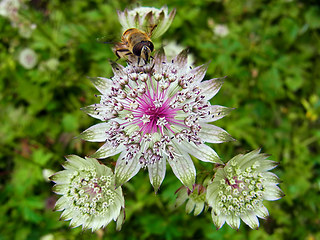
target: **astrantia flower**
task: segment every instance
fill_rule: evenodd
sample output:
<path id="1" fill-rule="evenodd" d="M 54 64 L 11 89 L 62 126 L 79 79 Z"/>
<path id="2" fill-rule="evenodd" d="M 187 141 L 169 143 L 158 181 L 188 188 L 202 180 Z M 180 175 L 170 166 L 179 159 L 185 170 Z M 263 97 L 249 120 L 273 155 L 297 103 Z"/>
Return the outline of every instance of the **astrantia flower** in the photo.
<path id="1" fill-rule="evenodd" d="M 99 163 L 96 159 L 90 158 L 84 159 L 74 155 L 72 155 L 67 157 L 67 161 L 64 165 L 65 170 L 59 172 L 52 176 L 50 179 L 56 183 L 53 189 L 57 194 L 63 195 L 57 202 L 55 206 L 55 210 L 62 211 L 61 220 L 71 220 L 70 224 L 73 228 L 82 225 L 83 229 L 87 229 L 91 228 L 94 231 L 107 225 L 112 219 L 116 221 L 120 214 L 120 210 L 124 207 L 124 200 L 121 187 L 116 188 L 115 190 L 114 175 L 111 169 Z"/>
<path id="2" fill-rule="evenodd" d="M 269 155 L 263 154 L 259 154 L 260 150 L 256 150 L 244 155 L 238 155 L 233 158 L 222 168 L 218 169 L 212 182 L 208 185 L 207 192 L 207 202 L 212 208 L 212 218 L 214 223 L 218 229 L 222 227 L 225 222 L 233 228 L 238 229 L 240 225 L 240 218 L 248 225 L 252 228 L 255 229 L 259 227 L 259 222 L 257 217 L 262 218 L 266 218 L 268 215 L 268 211 L 263 204 L 263 200 L 277 200 L 283 197 L 283 193 L 277 185 L 279 184 L 279 180 L 276 175 L 267 171 L 276 167 L 277 163 L 267 159 Z"/>
<path id="3" fill-rule="evenodd" d="M 178 207 L 182 205 L 185 201 L 187 201 L 186 208 L 186 212 L 190 214 L 193 210 L 195 216 L 200 214 L 203 210 L 205 206 L 206 194 L 206 188 L 201 185 L 197 184 L 194 184 L 193 187 L 192 191 L 186 187 L 184 186 L 183 186 L 176 191 L 177 195 L 176 203 L 175 206 Z"/>
<path id="4" fill-rule="evenodd" d="M 122 66 L 113 62 L 113 69 L 115 76 L 110 79 L 100 77 L 92 79 L 93 83 L 101 93 L 100 103 L 92 105 L 84 109 L 89 115 L 106 122 L 92 126 L 82 133 L 82 138 L 89 141 L 103 141 L 107 142 L 92 156 L 99 158 L 106 158 L 120 153 L 115 169 L 116 181 L 117 186 L 121 185 L 137 174 L 140 168 L 148 168 L 150 180 L 156 191 L 157 191 L 165 176 L 167 160 L 174 173 L 182 183 L 191 189 L 195 181 L 196 170 L 189 154 L 205 162 L 222 163 L 215 151 L 204 143 L 219 143 L 234 140 L 225 130 L 207 123 L 220 119 L 228 113 L 231 109 L 217 105 L 211 105 L 209 101 L 219 90 L 224 79 L 213 79 L 201 82 L 206 72 L 206 64 L 192 69 L 187 66 L 187 56 L 185 50 L 168 63 L 162 49 L 155 56 L 152 62 L 142 67 L 134 65 Z"/>
<path id="5" fill-rule="evenodd" d="M 159 37 L 167 31 L 172 22 L 175 15 L 176 9 L 172 10 L 168 15 L 168 7 L 163 7 L 159 9 L 151 7 L 139 7 L 132 10 L 125 9 L 124 12 L 118 11 L 119 20 L 122 26 L 124 31 L 130 28 L 136 28 L 146 32 L 149 32 L 152 27 L 152 36 L 155 38 Z"/>

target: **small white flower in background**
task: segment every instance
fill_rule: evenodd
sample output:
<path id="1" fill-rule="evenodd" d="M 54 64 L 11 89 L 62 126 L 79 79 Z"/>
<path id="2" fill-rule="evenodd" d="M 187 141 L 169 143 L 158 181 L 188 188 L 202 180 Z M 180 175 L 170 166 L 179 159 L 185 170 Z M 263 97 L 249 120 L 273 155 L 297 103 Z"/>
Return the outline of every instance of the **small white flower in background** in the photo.
<path id="1" fill-rule="evenodd" d="M 216 78 L 202 82 L 206 72 L 207 64 L 190 69 L 187 63 L 187 51 L 183 51 L 171 61 L 167 61 L 162 48 L 155 55 L 154 60 L 142 67 L 133 64 L 126 67 L 116 63 L 112 64 L 114 75 L 111 79 L 101 77 L 92 78 L 92 82 L 100 92 L 101 102 L 82 109 L 93 117 L 99 119 L 104 122 L 95 125 L 83 132 L 80 137 L 87 141 L 106 142 L 93 156 L 100 159 L 109 157 L 120 153 L 115 169 L 116 186 L 120 186 L 136 175 L 141 168 L 148 168 L 150 181 L 156 192 L 160 186 L 165 176 L 167 160 L 174 173 L 181 182 L 191 190 L 195 181 L 196 171 L 190 154 L 202 161 L 214 163 L 222 163 L 216 152 L 204 142 L 219 143 L 235 140 L 224 130 L 209 123 L 220 119 L 229 113 L 231 109 L 217 105 L 211 105 L 209 101 L 219 90 L 223 83 L 223 78 Z"/>
<path id="2" fill-rule="evenodd" d="M 0 15 L 1 15 L 10 19 L 15 18 L 17 16 L 18 10 L 20 6 L 20 1 L 18 0 L 2 0 L 0 3 Z"/>
<path id="3" fill-rule="evenodd" d="M 217 229 L 221 228 L 225 222 L 233 228 L 237 230 L 240 226 L 240 218 L 253 229 L 257 229 L 260 225 L 257 217 L 265 219 L 269 214 L 267 209 L 263 204 L 263 200 L 277 200 L 285 196 L 278 186 L 279 182 L 278 176 L 268 171 L 276 167 L 277 163 L 268 159 L 268 154 L 259 154 L 260 150 L 256 150 L 244 155 L 238 155 L 233 158 L 222 168 L 218 169 L 211 183 L 208 185 L 206 198 L 208 203 L 212 208 L 212 218 Z"/>
<path id="4" fill-rule="evenodd" d="M 164 41 L 164 48 L 167 59 L 170 60 L 180 53 L 181 51 L 185 49 L 186 48 L 178 44 L 174 41 Z M 192 54 L 188 54 L 188 60 L 187 62 L 188 66 L 192 66 L 193 65 L 195 61 L 193 56 Z"/>
<path id="5" fill-rule="evenodd" d="M 51 58 L 45 61 L 42 61 L 39 65 L 39 71 L 45 72 L 50 71 L 55 71 L 59 65 L 59 60 L 56 58 Z"/>
<path id="6" fill-rule="evenodd" d="M 27 48 L 26 48 L 22 50 L 19 55 L 19 62 L 23 67 L 27 69 L 31 69 L 36 66 L 37 62 L 37 55 L 34 50 Z"/>
<path id="7" fill-rule="evenodd" d="M 186 211 L 189 215 L 193 210 L 194 215 L 196 216 L 200 214 L 203 210 L 205 208 L 206 194 L 206 188 L 201 185 L 197 184 L 194 184 L 193 187 L 192 191 L 186 187 L 184 186 L 181 187 L 176 191 L 177 195 L 175 207 L 178 207 L 182 205 L 186 200 L 187 202 L 186 207 Z"/>
<path id="8" fill-rule="evenodd" d="M 120 214 L 121 209 L 124 208 L 124 198 L 122 192 L 121 187 L 115 188 L 114 175 L 111 169 L 99 163 L 96 159 L 90 158 L 84 159 L 74 155 L 71 155 L 66 158 L 67 160 L 64 165 L 65 170 L 58 172 L 49 178 L 57 184 L 53 187 L 53 191 L 62 196 L 56 203 L 55 210 L 64 212 L 60 215 L 62 220 L 71 220 L 70 225 L 72 227 L 77 227 L 81 225 L 83 229 L 91 229 L 94 231 L 104 227 L 109 224 L 112 219 L 116 221 Z"/>
<path id="9" fill-rule="evenodd" d="M 227 26 L 223 24 L 215 24 L 214 29 L 213 27 L 214 34 L 220 37 L 224 37 L 228 35 L 229 34 L 229 30 Z"/>
<path id="10" fill-rule="evenodd" d="M 151 30 L 149 29 L 154 27 L 152 33 L 152 37 L 157 38 L 166 32 L 172 22 L 176 12 L 175 8 L 168 14 L 168 7 L 163 7 L 159 9 L 151 7 L 139 7 L 132 10 L 125 9 L 124 12 L 118 11 L 119 20 L 122 26 L 124 31 L 131 28 L 136 28 L 143 31 L 148 33 Z"/>

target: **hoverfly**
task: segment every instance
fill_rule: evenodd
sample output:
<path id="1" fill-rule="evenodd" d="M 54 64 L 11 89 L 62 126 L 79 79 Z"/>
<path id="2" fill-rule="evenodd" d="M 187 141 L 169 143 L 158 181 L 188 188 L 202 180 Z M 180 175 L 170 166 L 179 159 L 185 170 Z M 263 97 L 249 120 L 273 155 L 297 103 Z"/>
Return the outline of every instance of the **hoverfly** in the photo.
<path id="1" fill-rule="evenodd" d="M 150 58 L 152 58 L 151 55 L 154 49 L 154 46 L 151 40 L 152 31 L 156 26 L 155 24 L 150 30 L 148 33 L 145 32 L 136 28 L 131 28 L 124 31 L 121 38 L 121 42 L 115 44 L 113 48 L 114 53 L 115 53 L 118 58 L 118 59 L 123 58 L 127 59 L 127 61 L 130 56 L 134 56 L 138 57 L 138 67 L 142 58 L 143 62 L 144 60 L 144 64 L 148 63 Z"/>

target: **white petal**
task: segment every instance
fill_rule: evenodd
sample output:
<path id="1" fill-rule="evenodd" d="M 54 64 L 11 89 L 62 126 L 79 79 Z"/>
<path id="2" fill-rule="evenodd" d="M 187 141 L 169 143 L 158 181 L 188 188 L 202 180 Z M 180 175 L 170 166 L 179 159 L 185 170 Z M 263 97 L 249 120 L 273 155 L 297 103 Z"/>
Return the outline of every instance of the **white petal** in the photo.
<path id="1" fill-rule="evenodd" d="M 283 197 L 284 195 L 284 194 L 281 189 L 277 186 L 275 186 L 275 185 L 271 187 L 265 186 L 264 196 L 263 196 L 265 200 L 267 200 L 272 201 L 277 200 Z"/>
<path id="2" fill-rule="evenodd" d="M 213 143 L 220 143 L 230 141 L 234 141 L 234 139 L 224 130 L 223 129 L 213 125 L 209 124 L 202 123 L 201 125 L 201 129 L 199 133 L 199 137 L 206 142 Z"/>
<path id="3" fill-rule="evenodd" d="M 264 172 L 262 173 L 264 180 L 265 181 L 269 183 L 271 183 L 278 184 L 280 182 L 279 177 L 275 174 L 271 172 Z"/>
<path id="4" fill-rule="evenodd" d="M 183 69 L 187 66 L 187 54 L 188 50 L 186 49 L 182 50 L 173 60 L 172 58 L 172 62 L 178 67 L 178 69 L 182 70 Z"/>
<path id="5" fill-rule="evenodd" d="M 53 186 L 52 191 L 59 195 L 64 195 L 68 192 L 69 188 L 69 184 L 57 184 Z"/>
<path id="6" fill-rule="evenodd" d="M 116 222 L 116 230 L 119 231 L 120 231 L 125 220 L 125 211 L 123 207 L 120 212 L 120 214 L 117 219 Z"/>
<path id="7" fill-rule="evenodd" d="M 222 118 L 230 113 L 233 109 L 234 108 L 230 108 L 218 105 L 213 105 L 209 107 L 210 114 L 205 117 L 202 117 L 198 120 L 201 122 L 211 122 L 216 121 Z"/>
<path id="8" fill-rule="evenodd" d="M 98 161 L 94 158 L 85 157 L 85 159 L 89 162 L 91 162 L 93 166 L 95 166 L 96 171 L 97 175 L 101 176 L 105 175 L 103 176 L 113 176 L 113 173 L 111 169 Z"/>
<path id="9" fill-rule="evenodd" d="M 164 19 L 160 22 L 159 23 L 159 27 L 156 27 L 153 32 L 152 35 L 153 38 L 157 38 L 161 36 L 164 32 L 166 32 L 169 27 L 171 24 L 175 15 L 176 11 L 176 9 L 173 9 L 170 13 L 168 17 L 167 14 L 167 9 L 163 9 L 165 10 Z"/>
<path id="10" fill-rule="evenodd" d="M 262 171 L 266 171 L 271 170 L 278 166 L 279 164 L 280 163 L 270 160 L 263 160 L 258 162 L 260 163 L 259 170 Z"/>
<path id="11" fill-rule="evenodd" d="M 165 49 L 161 48 L 157 51 L 156 52 L 154 58 L 154 64 L 155 62 L 154 68 L 156 72 L 162 72 L 162 70 L 164 66 L 166 63 L 166 57 L 164 51 L 164 50 Z"/>
<path id="12" fill-rule="evenodd" d="M 179 144 L 172 140 L 173 146 L 174 144 L 175 150 L 177 155 L 173 158 L 175 159 L 171 159 L 168 157 L 167 159 L 174 173 L 179 180 L 186 186 L 190 189 L 192 189 L 192 187 L 195 182 L 196 171 L 192 160 L 188 154 L 185 151 L 181 150 Z"/>
<path id="13" fill-rule="evenodd" d="M 180 188 L 177 192 L 177 197 L 175 202 L 175 206 L 176 208 L 182 205 L 188 198 L 187 187 L 186 189 L 183 185 L 182 188 Z"/>
<path id="14" fill-rule="evenodd" d="M 109 93 L 109 91 L 114 84 L 112 81 L 112 80 L 106 78 L 100 77 L 89 77 L 89 78 L 94 85 L 98 90 L 100 93 L 105 94 Z"/>
<path id="15" fill-rule="evenodd" d="M 121 207 L 119 204 L 113 204 L 109 207 L 108 211 L 109 209 L 109 213 L 104 215 L 106 216 L 104 217 L 107 217 L 108 221 L 108 223 L 113 219 L 117 219 L 117 217 L 118 217 L 120 213 Z"/>
<path id="16" fill-rule="evenodd" d="M 188 213 L 188 214 L 192 212 L 195 206 L 195 203 L 190 197 L 186 205 L 186 213 Z"/>
<path id="17" fill-rule="evenodd" d="M 79 171 L 77 170 L 82 169 L 89 166 L 93 167 L 94 166 L 90 163 L 89 163 L 84 159 L 78 156 L 74 155 L 69 155 L 67 156 L 66 157 L 67 161 L 66 161 L 62 164 L 65 169 Z"/>
<path id="18" fill-rule="evenodd" d="M 63 197 L 59 198 L 55 205 L 54 210 L 57 211 L 61 211 L 70 206 L 70 201 L 68 201 L 68 199 L 66 197 L 62 196 Z"/>
<path id="19" fill-rule="evenodd" d="M 88 219 L 84 221 L 84 224 L 82 226 L 83 229 L 88 229 L 92 228 L 92 232 L 93 231 L 95 230 L 94 225 L 94 217 L 93 215 L 89 215 Z"/>
<path id="20" fill-rule="evenodd" d="M 118 10 L 117 9 L 118 16 L 120 23 L 123 27 L 123 29 L 128 29 L 130 28 L 128 20 L 129 16 L 128 18 L 128 10 L 126 9 L 122 12 Z"/>
<path id="21" fill-rule="evenodd" d="M 234 229 L 239 229 L 240 225 L 240 217 L 236 216 L 233 214 L 226 216 L 226 221 L 228 225 Z"/>
<path id="22" fill-rule="evenodd" d="M 180 145 L 182 149 L 195 157 L 200 160 L 205 162 L 218 163 L 223 164 L 216 152 L 211 148 L 205 144 L 196 145 L 192 142 L 188 142 L 184 141 Z"/>
<path id="23" fill-rule="evenodd" d="M 260 218 L 265 219 L 268 215 L 269 217 L 269 213 L 267 208 L 262 204 L 259 206 L 255 207 L 255 210 L 254 211 L 256 215 Z"/>
<path id="24" fill-rule="evenodd" d="M 114 190 L 115 198 L 115 203 L 123 208 L 124 208 L 124 203 L 125 205 L 123 193 L 121 187 L 119 187 Z"/>
<path id="25" fill-rule="evenodd" d="M 241 219 L 251 228 L 253 229 L 257 229 L 259 226 L 259 221 L 255 214 L 253 213 L 255 212 L 249 211 L 251 212 L 247 212 L 241 215 Z"/>
<path id="26" fill-rule="evenodd" d="M 122 144 L 121 143 L 118 147 L 114 147 L 109 144 L 110 143 L 106 143 L 96 151 L 91 157 L 99 159 L 103 159 L 108 157 L 113 156 L 117 154 L 126 149 L 126 147 Z"/>
<path id="27" fill-rule="evenodd" d="M 226 216 L 224 215 L 217 215 L 212 209 L 211 214 L 213 222 L 217 229 L 217 230 L 221 228 L 224 224 L 226 220 Z"/>
<path id="28" fill-rule="evenodd" d="M 161 158 L 159 161 L 153 164 L 149 164 L 148 167 L 149 176 L 150 180 L 151 183 L 154 188 L 155 192 L 157 192 L 165 176 L 166 170 L 166 160 L 165 158 Z"/>
<path id="29" fill-rule="evenodd" d="M 70 177 L 71 179 L 72 173 L 75 171 L 71 170 L 62 170 L 64 171 L 60 171 L 56 173 L 51 176 L 50 175 L 50 180 L 58 184 L 65 184 L 70 183 Z"/>
<path id="30" fill-rule="evenodd" d="M 194 212 L 194 216 L 196 216 L 200 214 L 203 210 L 204 206 L 204 202 L 199 202 L 201 203 L 196 203 L 195 205 Z"/>
<path id="31" fill-rule="evenodd" d="M 91 105 L 80 109 L 92 117 L 103 121 L 105 117 L 106 116 L 102 116 L 105 114 L 100 114 L 105 108 L 105 107 L 99 104 L 95 104 Z"/>
<path id="32" fill-rule="evenodd" d="M 113 72 L 115 76 L 119 76 L 123 77 L 127 75 L 124 71 L 124 66 L 121 65 L 113 61 L 110 61 L 110 63 L 112 67 Z"/>
<path id="33" fill-rule="evenodd" d="M 213 182 L 208 184 L 207 190 L 206 199 L 209 205 L 210 206 L 214 209 L 217 209 L 217 203 L 218 203 L 220 198 L 218 194 L 219 190 L 220 183 L 216 181 Z"/>
<path id="34" fill-rule="evenodd" d="M 125 151 L 121 153 L 117 161 L 117 163 L 115 169 L 115 181 L 116 187 L 118 187 L 129 180 L 138 173 L 141 167 L 139 160 L 140 154 L 137 154 L 131 159 L 127 162 L 122 158 L 125 156 L 126 152 Z"/>
<path id="35" fill-rule="evenodd" d="M 107 136 L 106 132 L 110 129 L 110 122 L 106 123 L 101 123 L 94 125 L 83 132 L 81 133 L 79 137 L 84 140 L 92 142 L 103 142 L 106 140 Z"/>
<path id="36" fill-rule="evenodd" d="M 260 150 L 262 149 L 257 149 L 245 154 L 243 154 L 237 155 L 241 157 L 237 160 L 240 168 L 245 169 L 249 167 L 253 167 L 251 166 L 258 162 L 260 166 L 262 162 L 266 160 L 265 159 L 269 157 L 269 155 L 267 154 L 261 153 L 260 155 Z M 260 170 L 264 171 L 259 167 L 259 171 Z"/>
<path id="37" fill-rule="evenodd" d="M 98 216 L 100 217 L 95 217 L 94 225 L 92 227 L 92 231 L 95 231 L 101 228 L 103 228 L 110 223 L 112 219 L 107 218 L 103 216 Z"/>
<path id="38" fill-rule="evenodd" d="M 75 214 L 72 208 L 67 208 L 69 209 L 64 210 L 61 215 L 60 218 L 61 220 L 66 221 L 72 219 L 76 213 Z"/>
<path id="39" fill-rule="evenodd" d="M 153 38 L 157 38 L 163 34 L 167 29 L 170 25 L 165 25 L 165 14 L 163 10 L 159 13 L 159 17 L 157 17 L 157 25 L 154 29 L 152 33 Z M 150 20 L 148 21 L 148 17 L 147 17 L 149 14 L 150 18 L 149 19 L 153 16 L 152 12 L 148 14 L 146 16 L 146 22 L 149 22 L 150 22 Z"/>
<path id="40" fill-rule="evenodd" d="M 201 81 L 204 77 L 207 70 L 209 64 L 207 63 L 208 64 L 204 64 L 196 67 L 192 69 L 191 70 L 189 73 L 191 75 L 195 75 L 196 77 L 195 76 L 194 84 L 195 84 L 199 85 Z"/>
<path id="41" fill-rule="evenodd" d="M 201 94 L 205 96 L 204 100 L 208 100 L 215 96 L 216 94 L 220 89 L 223 83 L 223 80 L 226 78 L 224 77 L 222 78 L 216 78 L 209 80 L 204 81 L 200 83 L 199 87 L 201 88 Z"/>
<path id="42" fill-rule="evenodd" d="M 81 225 L 82 223 L 83 225 L 83 219 L 79 217 L 73 217 L 70 222 L 70 226 L 71 228 L 75 228 Z"/>

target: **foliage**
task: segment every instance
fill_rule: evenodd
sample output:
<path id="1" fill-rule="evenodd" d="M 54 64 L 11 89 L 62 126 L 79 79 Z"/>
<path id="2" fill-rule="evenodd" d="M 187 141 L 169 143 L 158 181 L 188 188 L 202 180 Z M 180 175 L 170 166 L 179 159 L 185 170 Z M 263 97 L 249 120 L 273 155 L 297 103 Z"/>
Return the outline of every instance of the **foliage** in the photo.
<path id="1" fill-rule="evenodd" d="M 120 239 L 320 239 L 320 224 L 319 220 L 320 162 L 319 146 L 320 140 L 320 81 L 319 39 L 320 31 L 320 8 L 316 1 L 275 0 L 271 1 L 236 0 L 186 1 L 178 0 L 153 2 L 144 0 L 141 5 L 159 7 L 167 3 L 169 10 L 177 8 L 177 14 L 169 30 L 155 43 L 158 48 L 163 40 L 174 41 L 188 48 L 195 58 L 197 65 L 211 61 L 206 78 L 229 76 L 213 103 L 236 108 L 229 116 L 216 123 L 227 131 L 238 141 L 214 146 L 218 153 L 225 161 L 240 153 L 262 147 L 264 152 L 272 154 L 271 159 L 281 163 L 275 172 L 284 182 L 280 185 L 286 195 L 281 201 L 267 203 L 271 218 L 262 221 L 259 231 L 251 230 L 243 224 L 238 232 L 226 226 L 216 232 L 209 213 L 203 213 L 196 217 L 184 213 L 184 208 L 173 209 L 175 192 L 181 185 L 170 170 L 157 195 L 154 194 L 148 179 L 147 172 L 141 172 L 123 187 L 126 201 L 126 222 L 120 232 L 115 231 L 115 224 L 111 223 L 106 229 L 93 233 L 69 228 L 66 222 L 58 221 L 60 213 L 51 211 L 57 198 L 51 191 L 52 184 L 43 177 L 43 170 L 48 169 L 59 172 L 64 155 L 73 154 L 84 156 L 93 153 L 97 147 L 96 143 L 85 143 L 75 137 L 95 122 L 79 109 L 97 101 L 94 96 L 97 92 L 87 78 L 97 76 L 109 77 L 113 75 L 107 59 L 116 59 L 109 45 L 100 43 L 95 39 L 107 36 L 120 36 L 121 30 L 115 10 L 135 6 L 135 1 L 58 1 L 25 1 L 19 9 L 20 21 L 37 24 L 29 38 L 19 35 L 19 27 L 12 25 L 10 18 L 0 16 L 0 123 L 0 214 L 0 239 L 51 239 Z M 25 48 L 33 49 L 38 57 L 38 63 L 33 69 L 25 69 L 18 61 L 19 52 Z M 212 31 L 216 24 L 225 24 L 230 32 L 225 36 L 219 36 Z M 198 178 L 204 177 L 211 164 L 196 162 Z M 111 166 L 115 161 L 115 157 L 104 162 Z"/>

